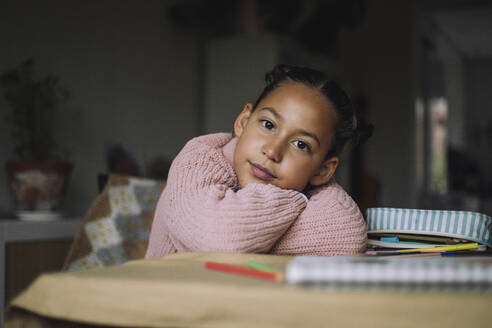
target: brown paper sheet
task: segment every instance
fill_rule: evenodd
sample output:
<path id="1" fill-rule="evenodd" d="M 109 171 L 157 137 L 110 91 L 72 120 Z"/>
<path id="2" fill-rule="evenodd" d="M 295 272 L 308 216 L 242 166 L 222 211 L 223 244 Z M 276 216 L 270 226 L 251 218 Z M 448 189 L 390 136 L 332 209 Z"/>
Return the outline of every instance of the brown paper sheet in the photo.
<path id="1" fill-rule="evenodd" d="M 206 253 L 184 253 L 168 256 L 159 260 L 138 260 L 117 266 L 83 272 L 67 272 L 42 275 L 26 290 L 11 302 L 6 321 L 6 328 L 21 327 L 24 319 L 34 321 L 33 317 L 59 320 L 81 324 L 123 327 L 322 327 L 422 327 L 431 326 L 454 327 L 484 327 L 489 325 L 490 311 L 492 307 L 492 295 L 476 293 L 363 291 L 359 290 L 331 291 L 313 290 L 296 286 L 205 269 L 204 262 L 211 261 L 245 266 L 249 260 L 284 269 L 290 257 L 250 254 Z"/>

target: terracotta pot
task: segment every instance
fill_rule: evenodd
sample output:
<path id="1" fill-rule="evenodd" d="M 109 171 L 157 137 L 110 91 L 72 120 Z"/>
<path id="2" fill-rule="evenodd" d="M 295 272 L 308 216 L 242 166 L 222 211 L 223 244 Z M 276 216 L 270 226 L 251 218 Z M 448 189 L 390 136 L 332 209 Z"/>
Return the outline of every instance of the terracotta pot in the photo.
<path id="1" fill-rule="evenodd" d="M 6 165 L 17 213 L 22 212 L 32 213 L 41 212 L 51 212 L 55 213 L 61 210 L 62 205 L 68 185 L 69 178 L 73 165 L 71 162 L 61 161 L 42 161 L 38 162 L 8 161 Z"/>

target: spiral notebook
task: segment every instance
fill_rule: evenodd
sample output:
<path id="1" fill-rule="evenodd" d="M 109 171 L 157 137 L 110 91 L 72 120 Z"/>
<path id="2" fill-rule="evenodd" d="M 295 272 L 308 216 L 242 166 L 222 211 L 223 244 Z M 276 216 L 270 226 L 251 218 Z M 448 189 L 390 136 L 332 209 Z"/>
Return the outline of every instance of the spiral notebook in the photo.
<path id="1" fill-rule="evenodd" d="M 448 257 L 426 258 L 393 258 L 362 256 L 339 256 L 335 257 L 317 256 L 297 256 L 288 263 L 286 270 L 286 282 L 293 284 L 305 285 L 317 288 L 334 288 L 363 287 L 421 289 L 423 286 L 426 290 L 437 289 L 472 289 L 482 291 L 492 292 L 492 257 L 476 257 L 456 258 Z"/>

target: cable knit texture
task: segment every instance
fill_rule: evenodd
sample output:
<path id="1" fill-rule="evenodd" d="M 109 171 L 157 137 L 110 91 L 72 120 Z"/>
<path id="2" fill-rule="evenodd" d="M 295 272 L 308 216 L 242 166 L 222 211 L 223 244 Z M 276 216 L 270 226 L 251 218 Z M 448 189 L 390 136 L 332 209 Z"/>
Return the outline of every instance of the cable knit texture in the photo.
<path id="1" fill-rule="evenodd" d="M 215 251 L 249 253 L 264 253 L 298 255 L 332 255 L 355 254 L 365 249 L 367 239 L 366 224 L 356 204 L 346 192 L 333 180 L 326 185 L 315 189 L 308 195 L 310 200 L 307 204 L 302 194 L 294 190 L 285 190 L 272 185 L 251 183 L 239 190 L 238 180 L 231 163 L 237 139 L 227 132 L 198 137 L 189 141 L 175 159 L 171 167 L 166 185 L 157 206 L 149 241 L 146 258 L 159 258 L 170 253 L 196 251 Z"/>

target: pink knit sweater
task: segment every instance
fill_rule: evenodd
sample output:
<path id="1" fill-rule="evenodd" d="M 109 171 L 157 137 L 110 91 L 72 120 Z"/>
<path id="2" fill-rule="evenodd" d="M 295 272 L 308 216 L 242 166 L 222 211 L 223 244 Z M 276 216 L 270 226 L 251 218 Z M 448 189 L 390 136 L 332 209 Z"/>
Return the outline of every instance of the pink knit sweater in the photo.
<path id="1" fill-rule="evenodd" d="M 158 202 L 149 241 L 146 258 L 159 258 L 170 253 L 196 251 L 214 251 L 252 253 L 264 253 L 298 255 L 339 255 L 359 253 L 365 249 L 367 238 L 366 225 L 360 210 L 350 196 L 333 180 L 326 185 L 313 190 L 308 194 L 309 200 L 307 204 L 301 192 L 282 189 L 272 185 L 251 183 L 240 190 L 232 164 L 233 155 L 237 139 L 226 133 L 219 133 L 194 138 L 188 142 L 172 163 L 166 186 Z"/>

